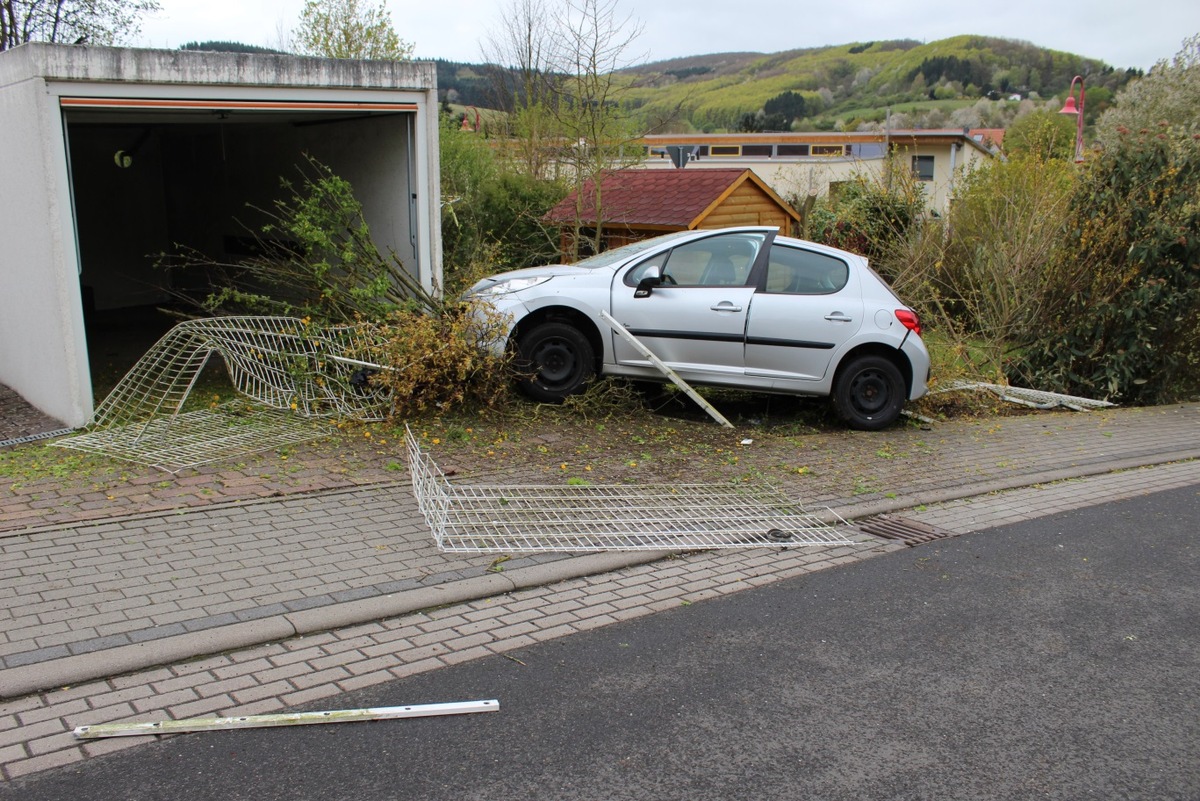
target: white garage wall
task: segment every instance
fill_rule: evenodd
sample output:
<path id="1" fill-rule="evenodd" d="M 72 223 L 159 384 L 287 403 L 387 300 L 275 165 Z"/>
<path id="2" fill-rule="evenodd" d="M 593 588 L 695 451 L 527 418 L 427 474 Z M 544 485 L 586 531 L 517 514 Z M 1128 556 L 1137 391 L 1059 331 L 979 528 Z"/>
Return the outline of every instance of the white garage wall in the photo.
<path id="1" fill-rule="evenodd" d="M 0 152 L 5 156 L 0 188 L 0 311 L 0 380 L 42 411 L 70 426 L 81 425 L 90 418 L 93 404 L 86 355 L 69 191 L 65 167 L 66 156 L 56 100 L 37 76 L 31 51 L 23 47 L 4 53 L 0 63 Z"/>
<path id="2" fill-rule="evenodd" d="M 234 156 L 231 175 L 253 189 L 267 183 L 277 192 L 278 178 L 294 161 L 294 148 L 308 148 L 357 187 L 379 244 L 393 248 L 427 287 L 440 283 L 440 219 L 438 202 L 436 73 L 432 64 L 62 46 L 31 44 L 0 53 L 0 143 L 7 160 L 0 186 L 0 273 L 5 291 L 0 294 L 0 379 L 40 409 L 73 426 L 88 421 L 93 407 L 79 286 L 77 250 L 60 97 L 184 100 L 393 103 L 411 104 L 415 111 L 352 123 L 282 129 Z M 188 203 L 169 182 L 154 191 L 151 180 L 130 175 L 110 180 L 142 181 L 154 197 L 140 197 L 133 208 L 92 216 L 88 225 L 118 229 L 132 214 L 171 218 Z M 98 256 L 97 270 L 119 279 L 141 250 L 158 242 L 157 235 L 141 236 L 141 240 Z M 229 198 L 259 196 L 226 190 L 217 204 L 192 204 L 198 215 L 229 219 Z M 96 140 L 89 146 L 99 165 L 117 140 Z M 96 301 L 120 307 L 126 299 L 118 291 Z M 157 140 L 142 155 L 153 162 Z M 221 227 L 212 238 L 239 232 Z"/>

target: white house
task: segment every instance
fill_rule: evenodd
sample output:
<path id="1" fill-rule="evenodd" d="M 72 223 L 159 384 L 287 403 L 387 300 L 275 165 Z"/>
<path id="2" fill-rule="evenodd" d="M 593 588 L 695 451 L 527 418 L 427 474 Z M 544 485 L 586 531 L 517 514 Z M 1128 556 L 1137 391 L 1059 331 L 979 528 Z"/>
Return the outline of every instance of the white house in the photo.
<path id="1" fill-rule="evenodd" d="M 216 258 L 236 259 L 244 250 L 248 224 L 258 223 L 250 206 L 266 208 L 281 194 L 280 177 L 298 178 L 297 166 L 310 154 L 353 184 L 379 247 L 396 251 L 408 270 L 429 288 L 440 283 L 441 246 L 439 220 L 438 115 L 435 68 L 429 63 L 344 60 L 265 55 L 28 44 L 0 53 L 0 242 L 0 379 L 37 408 L 73 427 L 89 421 L 93 408 L 85 312 L 112 313 L 164 301 L 163 275 L 152 267 L 154 256 L 180 242 Z"/>
<path id="2" fill-rule="evenodd" d="M 668 169 L 682 165 L 689 169 L 747 167 L 782 197 L 825 196 L 837 183 L 849 180 L 856 174 L 880 173 L 888 157 L 902 159 L 924 188 L 928 211 L 941 215 L 947 212 L 953 197 L 955 180 L 963 172 L 985 162 L 994 155 L 984 138 L 962 129 L 943 130 L 900 130 L 888 132 L 811 132 L 701 134 L 660 134 L 644 136 L 642 142 L 652 156 L 642 167 Z"/>

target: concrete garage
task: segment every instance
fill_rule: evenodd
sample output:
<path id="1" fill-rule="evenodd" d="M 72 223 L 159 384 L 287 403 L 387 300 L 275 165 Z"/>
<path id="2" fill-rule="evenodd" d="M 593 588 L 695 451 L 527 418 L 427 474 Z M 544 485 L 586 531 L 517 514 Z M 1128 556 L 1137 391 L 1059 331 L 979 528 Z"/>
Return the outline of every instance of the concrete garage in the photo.
<path id="1" fill-rule="evenodd" d="M 155 255 L 181 243 L 224 262 L 246 255 L 248 231 L 263 221 L 253 207 L 269 208 L 282 193 L 280 178 L 298 179 L 307 153 L 353 184 L 379 248 L 395 252 L 410 272 L 429 288 L 440 283 L 440 249 L 436 77 L 432 64 L 28 44 L 0 54 L 0 151 L 5 155 L 0 187 L 0 265 L 0 380 L 39 410 L 73 427 L 90 420 L 94 402 L 89 360 L 110 321 L 140 320 L 143 311 L 170 300 L 171 277 L 154 268 Z"/>

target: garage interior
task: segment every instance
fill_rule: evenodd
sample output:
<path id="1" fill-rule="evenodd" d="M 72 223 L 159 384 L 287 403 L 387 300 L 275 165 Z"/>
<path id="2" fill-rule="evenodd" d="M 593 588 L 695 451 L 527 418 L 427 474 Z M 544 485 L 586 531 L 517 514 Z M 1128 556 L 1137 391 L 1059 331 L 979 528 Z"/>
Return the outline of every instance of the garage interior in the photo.
<path id="1" fill-rule="evenodd" d="M 167 312 L 183 308 L 178 293 L 204 293 L 207 277 L 154 266 L 160 255 L 184 246 L 219 262 L 234 263 L 254 252 L 255 234 L 269 220 L 261 209 L 271 209 L 276 200 L 291 196 L 281 180 L 300 186 L 309 156 L 351 183 L 381 252 L 394 251 L 411 274 L 417 275 L 416 194 L 411 183 L 415 113 L 403 104 L 319 103 L 178 103 L 179 107 L 153 108 L 98 106 L 86 98 L 73 105 L 63 98 L 63 115 L 69 155 L 69 172 L 89 360 L 96 400 L 179 318 Z"/>

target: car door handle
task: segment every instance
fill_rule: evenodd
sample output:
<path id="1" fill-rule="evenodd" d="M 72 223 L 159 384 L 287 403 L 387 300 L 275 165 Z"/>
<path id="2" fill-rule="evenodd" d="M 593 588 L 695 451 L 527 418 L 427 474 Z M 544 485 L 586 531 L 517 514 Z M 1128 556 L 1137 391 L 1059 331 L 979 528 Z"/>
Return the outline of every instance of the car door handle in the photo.
<path id="1" fill-rule="evenodd" d="M 839 322 L 852 322 L 852 318 L 847 316 L 840 312 L 834 312 L 824 317 L 825 320 Z"/>
<path id="2" fill-rule="evenodd" d="M 736 312 L 740 312 L 743 308 L 728 301 L 724 301 L 710 307 L 710 309 L 715 311 Z"/>

